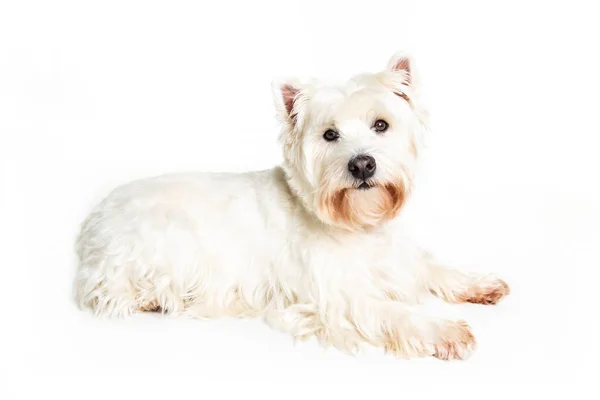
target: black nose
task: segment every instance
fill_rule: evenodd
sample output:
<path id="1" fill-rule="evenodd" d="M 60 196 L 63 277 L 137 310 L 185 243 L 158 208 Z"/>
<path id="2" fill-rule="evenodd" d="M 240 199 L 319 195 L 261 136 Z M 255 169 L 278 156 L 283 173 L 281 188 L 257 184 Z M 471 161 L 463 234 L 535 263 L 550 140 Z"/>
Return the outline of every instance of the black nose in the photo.
<path id="1" fill-rule="evenodd" d="M 376 168 L 376 163 L 374 158 L 368 155 L 358 155 L 350 160 L 348 164 L 348 169 L 356 179 L 366 180 L 370 178 L 374 175 Z"/>

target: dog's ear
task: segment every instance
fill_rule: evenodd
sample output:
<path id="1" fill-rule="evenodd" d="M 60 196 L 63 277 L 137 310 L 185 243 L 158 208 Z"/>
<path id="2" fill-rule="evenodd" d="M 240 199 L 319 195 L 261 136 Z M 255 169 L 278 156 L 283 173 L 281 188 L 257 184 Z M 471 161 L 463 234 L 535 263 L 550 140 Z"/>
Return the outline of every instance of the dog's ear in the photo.
<path id="1" fill-rule="evenodd" d="M 414 98 L 418 90 L 418 85 L 414 62 L 413 58 L 404 53 L 398 52 L 391 57 L 385 70 L 376 75 L 377 79 L 384 85 L 390 88 L 395 94 L 404 99 L 412 106 L 414 105 Z"/>
<path id="2" fill-rule="evenodd" d="M 302 117 L 302 110 L 306 103 L 307 99 L 305 90 L 301 84 L 295 79 L 275 80 L 272 85 L 274 99 L 278 117 L 281 122 L 289 124 L 292 127 L 296 127 L 300 124 Z"/>
<path id="3" fill-rule="evenodd" d="M 376 77 L 382 84 L 389 88 L 398 96 L 405 100 L 411 107 L 417 116 L 424 129 L 428 130 L 428 114 L 423 104 L 423 97 L 420 88 L 419 77 L 416 72 L 414 58 L 402 52 L 397 52 L 391 57 L 385 70 L 377 74 Z"/>
<path id="4" fill-rule="evenodd" d="M 406 86 L 414 86 L 416 83 L 416 75 L 414 65 L 414 61 L 412 57 L 406 54 L 401 52 L 397 52 L 389 59 L 387 67 L 387 71 L 388 71 L 398 76 L 395 77 L 398 81 L 402 80 L 402 84 Z"/>

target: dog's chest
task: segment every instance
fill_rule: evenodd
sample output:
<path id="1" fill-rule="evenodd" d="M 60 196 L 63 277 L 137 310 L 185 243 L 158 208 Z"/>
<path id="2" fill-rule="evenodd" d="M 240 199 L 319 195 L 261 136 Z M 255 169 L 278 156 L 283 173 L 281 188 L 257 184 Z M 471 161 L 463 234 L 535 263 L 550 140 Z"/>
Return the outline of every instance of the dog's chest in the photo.
<path id="1" fill-rule="evenodd" d="M 313 234 L 290 241 L 288 250 L 277 266 L 278 274 L 288 287 L 296 287 L 299 292 L 313 291 L 335 293 L 351 292 L 356 293 L 364 291 L 374 295 L 382 292 L 381 286 L 377 283 L 387 276 L 405 275 L 402 280 L 409 286 L 413 284 L 413 272 L 399 265 L 398 249 L 394 246 L 389 236 L 384 234 L 355 234 L 337 236 Z"/>

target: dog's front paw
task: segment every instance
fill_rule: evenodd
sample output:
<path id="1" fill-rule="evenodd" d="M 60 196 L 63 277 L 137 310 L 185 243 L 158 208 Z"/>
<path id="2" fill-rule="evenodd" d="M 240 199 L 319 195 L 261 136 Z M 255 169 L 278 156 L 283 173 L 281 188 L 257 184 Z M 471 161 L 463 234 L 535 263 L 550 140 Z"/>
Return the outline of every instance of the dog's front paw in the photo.
<path id="1" fill-rule="evenodd" d="M 496 278 L 487 278 L 475 283 L 465 291 L 457 295 L 457 299 L 461 302 L 465 302 L 488 305 L 492 305 L 497 303 L 504 297 L 510 293 L 510 289 L 507 283 L 500 279 Z"/>
<path id="2" fill-rule="evenodd" d="M 476 347 L 476 341 L 468 324 L 464 321 L 446 321 L 441 327 L 440 336 L 434 344 L 434 351 L 433 356 L 443 360 L 463 360 L 469 357 Z"/>

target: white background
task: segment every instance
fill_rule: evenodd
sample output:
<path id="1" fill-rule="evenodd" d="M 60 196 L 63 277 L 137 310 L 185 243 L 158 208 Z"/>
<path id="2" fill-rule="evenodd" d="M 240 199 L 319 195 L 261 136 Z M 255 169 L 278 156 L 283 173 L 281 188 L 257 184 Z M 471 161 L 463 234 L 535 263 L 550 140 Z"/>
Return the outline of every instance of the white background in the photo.
<path id="1" fill-rule="evenodd" d="M 2 325 L 0 329 L 0 399 L 118 399 L 185 398 L 218 399 L 235 397 L 287 398 L 504 398 L 508 395 L 542 396 L 551 393 L 587 398 L 594 379 L 592 356 L 599 350 L 597 294 L 600 203 L 597 117 L 599 80 L 597 11 L 577 1 L 462 2 L 394 1 L 337 2 L 191 1 L 4 1 L 0 3 L 0 282 Z M 148 314 L 123 321 L 101 321 L 77 309 L 70 297 L 75 264 L 73 245 L 78 225 L 92 206 L 118 184 L 149 175 L 188 170 L 237 171 L 267 168 L 281 161 L 269 83 L 274 78 L 287 75 L 345 77 L 361 71 L 378 71 L 398 48 L 415 55 L 432 117 L 432 130 L 414 203 L 420 238 L 446 262 L 466 270 L 497 273 L 511 284 L 512 294 L 497 307 L 436 305 L 436 311 L 449 318 L 464 318 L 473 326 L 480 348 L 465 362 L 444 362 L 434 359 L 403 361 L 369 350 L 354 359 L 311 342 L 297 344 L 257 320 L 188 321 Z"/>

